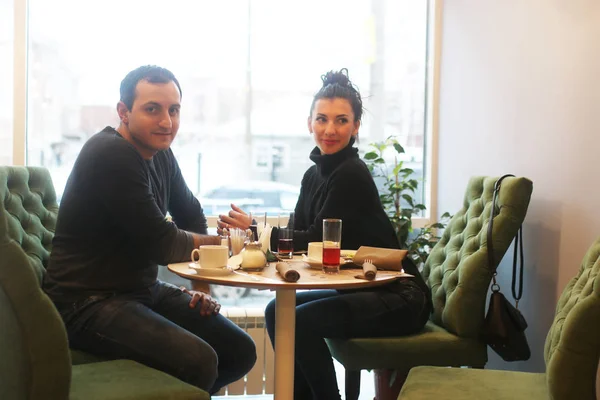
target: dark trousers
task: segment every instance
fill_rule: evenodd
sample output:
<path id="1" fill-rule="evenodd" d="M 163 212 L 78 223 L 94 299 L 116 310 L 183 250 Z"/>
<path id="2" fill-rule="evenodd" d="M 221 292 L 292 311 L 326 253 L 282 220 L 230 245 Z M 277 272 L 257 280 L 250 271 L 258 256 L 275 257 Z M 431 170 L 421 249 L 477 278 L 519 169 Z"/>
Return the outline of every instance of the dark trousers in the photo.
<path id="1" fill-rule="evenodd" d="M 189 305 L 191 297 L 175 286 L 158 281 L 153 286 L 136 292 L 106 296 L 93 296 L 74 303 L 57 303 L 57 307 L 65 321 L 71 347 L 104 357 L 131 359 L 169 374 L 209 392 L 214 393 L 224 386 L 244 376 L 256 362 L 256 351 L 254 342 L 243 330 L 221 315 L 201 316 L 198 308 L 192 309 Z"/>
<path id="2" fill-rule="evenodd" d="M 348 292 L 339 292 L 335 290 L 315 290 L 297 293 L 296 302 L 295 369 L 294 386 L 294 400 L 330 400 L 341 399 L 336 379 L 332 357 L 324 338 L 347 338 L 401 336 L 421 331 L 428 318 L 429 314 L 428 302 L 422 290 L 412 282 L 408 281 L 400 283 L 402 291 L 376 290 Z M 267 305 L 265 313 L 267 331 L 274 346 L 275 335 L 275 299 Z"/>

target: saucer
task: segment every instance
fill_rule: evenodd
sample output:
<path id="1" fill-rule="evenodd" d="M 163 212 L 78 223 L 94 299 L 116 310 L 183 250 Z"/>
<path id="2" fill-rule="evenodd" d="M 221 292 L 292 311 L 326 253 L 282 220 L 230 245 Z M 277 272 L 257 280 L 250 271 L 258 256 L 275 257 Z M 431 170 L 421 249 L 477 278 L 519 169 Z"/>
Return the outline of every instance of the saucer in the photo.
<path id="1" fill-rule="evenodd" d="M 312 268 L 317 269 L 322 269 L 322 267 L 323 265 L 321 260 L 317 260 L 310 258 L 307 257 L 303 255 L 303 261 L 307 264 Z"/>
<path id="2" fill-rule="evenodd" d="M 311 268 L 316 269 L 322 269 L 323 265 L 321 260 L 319 260 L 307 257 L 306 255 L 302 255 L 302 261 L 309 265 Z M 340 258 L 340 265 L 343 265 L 347 263 L 352 262 L 341 257 Z"/>
<path id="3" fill-rule="evenodd" d="M 200 264 L 194 263 L 189 263 L 188 266 L 195 271 L 196 275 L 207 276 L 225 276 L 233 273 L 233 269 L 229 266 L 218 268 L 201 268 Z"/>

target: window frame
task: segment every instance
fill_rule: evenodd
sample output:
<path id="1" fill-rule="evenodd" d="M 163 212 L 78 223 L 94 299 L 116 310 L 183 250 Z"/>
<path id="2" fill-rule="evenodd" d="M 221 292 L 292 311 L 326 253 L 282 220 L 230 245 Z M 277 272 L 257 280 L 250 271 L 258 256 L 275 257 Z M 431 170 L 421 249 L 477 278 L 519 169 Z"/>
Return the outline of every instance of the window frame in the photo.
<path id="1" fill-rule="evenodd" d="M 428 0 L 428 11 L 426 62 L 426 77 L 424 151 L 425 161 L 423 166 L 425 183 L 424 187 L 428 216 L 412 218 L 414 228 L 419 228 L 437 220 L 438 141 L 439 121 L 439 96 L 442 20 L 443 0 Z M 14 20 L 13 99 L 13 165 L 27 165 L 27 80 L 28 52 L 28 0 L 14 0 Z M 218 217 L 211 216 L 207 218 L 210 227 L 215 228 Z M 277 224 L 277 217 L 269 217 L 269 221 L 272 225 Z"/>

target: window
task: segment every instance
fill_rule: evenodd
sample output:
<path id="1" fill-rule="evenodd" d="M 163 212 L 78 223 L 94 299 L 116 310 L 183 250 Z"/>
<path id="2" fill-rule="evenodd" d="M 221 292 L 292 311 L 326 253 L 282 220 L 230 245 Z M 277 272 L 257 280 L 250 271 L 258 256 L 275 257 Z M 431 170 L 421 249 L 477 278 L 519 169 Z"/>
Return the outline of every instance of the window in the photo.
<path id="1" fill-rule="evenodd" d="M 12 141 L 13 123 L 13 33 L 14 28 L 13 21 L 13 17 L 14 13 L 12 0 L 0 0 L 0 101 L 0 165 L 8 165 L 12 164 L 13 139 Z"/>
<path id="2" fill-rule="evenodd" d="M 27 94 L 27 163 L 49 167 L 59 200 L 74 162 L 85 141 L 107 125 L 117 126 L 116 106 L 121 78 L 132 69 L 147 63 L 167 67 L 176 74 L 183 88 L 182 121 L 173 149 L 189 187 L 197 196 L 210 216 L 227 210 L 230 202 L 235 201 L 254 213 L 266 212 L 275 218 L 279 209 L 294 209 L 303 173 L 313 164 L 307 156 L 315 145 L 305 125 L 313 95 L 320 87 L 320 75 L 329 70 L 345 67 L 363 95 L 366 111 L 360 133 L 359 149 L 364 152 L 370 143 L 396 135 L 407 151 L 406 160 L 421 180 L 430 163 L 426 130 L 428 1 L 403 0 L 306 0 L 302 2 L 282 2 L 278 0 L 174 0 L 168 3 L 156 0 L 84 2 L 76 0 L 28 0 L 28 46 L 27 88 L 19 83 L 15 90 Z M 25 5 L 25 0 L 0 0 L 0 101 L 0 163 L 12 162 L 12 102 L 13 4 Z M 65 18 L 64 9 L 78 18 Z M 429 191 L 421 184 L 426 203 Z M 24 135 L 13 140 L 24 141 Z"/>
<path id="3" fill-rule="evenodd" d="M 360 148 L 366 149 L 368 143 L 394 135 L 399 137 L 418 170 L 423 172 L 426 58 L 427 2 L 376 0 L 348 3 L 342 0 L 310 0 L 292 3 L 274 0 L 214 1 L 174 0 L 166 9 L 163 2 L 148 0 L 85 2 L 74 0 L 29 0 L 30 17 L 27 155 L 29 164 L 46 166 L 51 170 L 59 198 L 78 152 L 89 137 L 106 126 L 118 124 L 115 108 L 120 81 L 128 71 L 142 64 L 156 64 L 167 67 L 176 74 L 183 88 L 182 123 L 173 147 L 185 178 L 192 191 L 201 199 L 222 185 L 234 185 L 241 181 L 276 182 L 298 188 L 304 171 L 312 164 L 307 155 L 315 145 L 305 126 L 312 97 L 320 85 L 320 75 L 330 69 L 348 68 L 352 79 L 361 90 L 367 110 L 360 134 Z M 261 197 L 274 206 L 279 203 L 275 197 L 290 196 L 288 191 Z M 66 23 L 56 23 L 68 7 L 77 17 Z M 218 208 L 208 207 L 208 213 L 218 212 Z M 324 19 L 333 23 L 315 23 Z"/>
<path id="4" fill-rule="evenodd" d="M 270 172 L 270 180 L 274 182 L 279 181 L 279 175 L 289 172 L 291 155 L 289 145 L 284 143 L 273 143 L 269 142 L 255 145 L 253 151 L 254 157 L 253 168 L 257 171 L 265 172 L 264 171 Z"/>

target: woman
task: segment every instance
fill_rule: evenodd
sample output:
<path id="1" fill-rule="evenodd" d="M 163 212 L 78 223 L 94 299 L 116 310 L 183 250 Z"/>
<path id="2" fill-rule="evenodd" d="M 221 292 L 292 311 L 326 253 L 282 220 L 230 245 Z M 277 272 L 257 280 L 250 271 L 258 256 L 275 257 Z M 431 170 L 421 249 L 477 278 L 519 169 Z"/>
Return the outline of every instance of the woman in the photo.
<path id="1" fill-rule="evenodd" d="M 392 225 L 384 211 L 372 176 L 353 145 L 359 131 L 363 109 L 361 95 L 349 79 L 346 69 L 322 75 L 323 85 L 314 97 L 308 119 L 308 128 L 316 144 L 309 157 L 316 164 L 309 168 L 302 179 L 300 195 L 295 209 L 294 249 L 306 249 L 309 242 L 322 240 L 322 219 L 327 218 L 342 218 L 342 242 L 345 249 L 357 249 L 362 245 L 390 248 L 399 247 Z M 294 398 L 299 400 L 312 399 L 341 399 L 331 356 L 324 338 L 344 338 L 394 336 L 410 334 L 421 330 L 428 318 L 431 308 L 430 292 L 412 261 L 406 257 L 402 267 L 416 278 L 399 280 L 381 287 L 350 291 L 316 290 L 298 293 L 296 310 L 295 373 Z M 233 204 L 229 215 L 220 215 L 219 228 L 234 226 L 246 229 L 250 224 L 250 217 Z M 274 299 L 266 306 L 265 315 L 268 333 L 274 345 L 275 305 Z M 272 248 L 276 247 L 277 231 L 272 231 Z"/>

